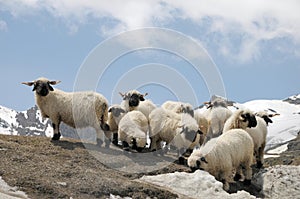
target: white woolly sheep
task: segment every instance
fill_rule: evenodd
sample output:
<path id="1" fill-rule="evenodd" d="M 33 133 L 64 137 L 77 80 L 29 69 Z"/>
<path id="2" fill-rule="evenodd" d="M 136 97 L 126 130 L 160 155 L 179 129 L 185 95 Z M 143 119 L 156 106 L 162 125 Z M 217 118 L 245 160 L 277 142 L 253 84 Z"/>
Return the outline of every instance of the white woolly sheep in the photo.
<path id="1" fill-rule="evenodd" d="M 51 81 L 46 78 L 38 78 L 37 80 L 30 82 L 23 82 L 23 84 L 30 86 L 34 86 L 33 91 L 35 91 L 35 97 L 36 103 L 40 110 L 43 118 L 50 118 L 53 127 L 54 133 L 52 140 L 59 140 L 61 135 L 59 129 L 60 123 L 63 122 L 68 125 L 74 128 L 82 128 L 91 126 L 96 129 L 97 135 L 97 141 L 99 145 L 103 142 L 103 129 L 107 138 L 110 138 L 109 127 L 106 123 L 108 118 L 108 103 L 105 97 L 98 93 L 90 91 L 84 92 L 65 92 L 58 89 L 54 90 L 51 85 L 56 85 L 61 81 Z M 109 143 L 109 139 L 106 143 L 107 147 Z"/>
<path id="2" fill-rule="evenodd" d="M 110 128 L 110 130 L 113 134 L 113 138 L 112 143 L 116 145 L 118 145 L 118 128 L 120 121 L 126 113 L 126 111 L 119 105 L 113 105 L 109 107 L 108 112 L 108 120 L 107 122 Z"/>
<path id="3" fill-rule="evenodd" d="M 252 113 L 246 110 L 239 110 L 232 115 L 226 122 L 224 125 L 228 127 L 223 134 L 216 138 L 209 140 L 208 142 L 201 146 L 199 150 L 194 150 L 190 157 L 188 159 L 188 165 L 192 170 L 197 169 L 202 169 L 208 172 L 213 175 L 219 180 L 223 182 L 223 188 L 228 191 L 229 187 L 229 182 L 232 171 L 236 171 L 236 175 L 235 180 L 238 180 L 242 171 L 242 167 L 245 168 L 245 178 L 244 183 L 247 184 L 251 183 L 252 173 L 251 165 L 253 160 L 253 154 L 254 146 L 253 141 L 251 137 L 244 129 L 247 127 L 255 127 L 257 124 L 255 117 Z"/>
<path id="4" fill-rule="evenodd" d="M 188 103 L 186 103 L 175 101 L 168 101 L 164 102 L 161 106 L 163 108 L 167 110 L 170 110 L 175 112 L 176 113 L 187 113 L 191 115 L 193 118 L 194 116 L 194 111 L 192 105 Z"/>
<path id="5" fill-rule="evenodd" d="M 118 131 L 118 137 L 120 141 L 122 141 L 124 151 L 125 150 L 129 150 L 129 146 L 130 146 L 134 149 L 140 152 L 146 147 L 147 140 L 146 135 L 147 137 L 147 132 L 149 128 L 148 121 L 145 115 L 139 111 L 137 111 L 133 110 L 125 114 L 123 118 L 120 121 Z"/>
<path id="6" fill-rule="evenodd" d="M 166 110 L 163 108 L 158 108 L 151 112 L 149 117 L 150 131 L 150 137 L 151 141 L 150 150 L 154 151 L 161 149 L 161 141 L 165 141 L 167 144 L 171 144 L 178 149 L 188 149 L 192 150 L 199 142 L 200 136 L 200 131 L 197 123 L 195 119 L 190 115 L 185 113 L 179 114 L 175 113 L 172 111 Z"/>
<path id="7" fill-rule="evenodd" d="M 148 120 L 150 114 L 156 107 L 156 105 L 150 100 L 145 100 L 144 97 L 149 94 L 148 93 L 142 94 L 138 91 L 136 90 L 132 90 L 125 93 L 126 94 L 118 93 L 122 96 L 123 100 L 121 104 L 121 107 L 127 112 L 134 110 L 137 110 L 143 113 L 147 118 Z"/>
<path id="8" fill-rule="evenodd" d="M 226 133 L 216 138 L 210 140 L 198 149 L 194 150 L 190 157 L 188 159 L 188 166 L 194 169 L 201 169 L 206 171 L 215 176 L 217 180 L 223 182 L 223 188 L 228 191 L 229 187 L 228 183 L 232 174 L 232 171 L 236 170 L 240 170 L 242 165 L 245 169 L 245 184 L 251 182 L 252 172 L 251 166 L 253 159 L 253 142 L 251 137 L 240 129 L 233 129 L 230 133 Z"/>
<path id="9" fill-rule="evenodd" d="M 206 141 L 207 141 L 212 138 L 217 137 L 222 134 L 224 125 L 226 121 L 232 114 L 232 113 L 227 107 L 223 107 L 223 102 L 222 102 L 218 100 L 214 103 L 210 103 L 209 106 L 209 107 L 203 114 L 207 120 L 209 124 L 209 128 L 206 137 Z M 214 104 L 218 104 L 218 105 L 214 105 Z M 221 107 L 220 105 L 221 103 L 222 105 Z"/>
<path id="10" fill-rule="evenodd" d="M 256 161 L 256 164 L 257 168 L 261 168 L 263 166 L 264 160 L 264 151 L 266 143 L 266 139 L 268 131 L 267 127 L 268 125 L 268 123 L 272 123 L 273 121 L 269 118 L 280 114 L 269 114 L 265 111 L 261 111 L 257 113 L 256 114 L 257 126 L 254 128 L 246 128 L 246 130 L 252 138 L 254 143 L 254 153 Z"/>

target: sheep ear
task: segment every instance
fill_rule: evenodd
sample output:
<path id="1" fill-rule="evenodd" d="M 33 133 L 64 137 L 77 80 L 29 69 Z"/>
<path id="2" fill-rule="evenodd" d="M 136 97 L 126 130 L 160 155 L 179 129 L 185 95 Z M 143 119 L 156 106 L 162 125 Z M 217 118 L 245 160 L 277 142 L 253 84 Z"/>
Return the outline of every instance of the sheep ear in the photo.
<path id="1" fill-rule="evenodd" d="M 110 108 L 109 107 L 108 112 L 112 112 L 112 109 L 114 108 Z"/>
<path id="2" fill-rule="evenodd" d="M 52 85 L 55 85 L 61 82 L 62 81 L 57 80 L 59 81 L 49 81 L 48 83 Z"/>
<path id="3" fill-rule="evenodd" d="M 124 94 L 120 92 L 119 91 L 120 96 L 124 99 L 126 98 L 126 94 Z"/>
<path id="4" fill-rule="evenodd" d="M 140 95 L 139 97 L 140 101 L 144 101 L 145 99 L 143 98 L 149 94 L 147 93 L 143 94 L 145 95 Z"/>
<path id="5" fill-rule="evenodd" d="M 22 84 L 29 86 L 31 86 L 35 84 L 35 82 L 22 82 Z"/>
<path id="6" fill-rule="evenodd" d="M 203 133 L 199 128 L 197 132 L 199 135 L 203 135 Z"/>

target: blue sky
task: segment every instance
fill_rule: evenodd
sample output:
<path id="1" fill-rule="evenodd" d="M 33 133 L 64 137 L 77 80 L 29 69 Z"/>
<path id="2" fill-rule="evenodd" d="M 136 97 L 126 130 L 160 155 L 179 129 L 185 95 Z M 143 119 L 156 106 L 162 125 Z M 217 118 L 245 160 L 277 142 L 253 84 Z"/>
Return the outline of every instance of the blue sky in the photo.
<path id="1" fill-rule="evenodd" d="M 19 110 L 25 110 L 34 105 L 34 98 L 30 88 L 20 84 L 24 81 L 30 81 L 42 76 L 63 81 L 56 88 L 72 92 L 80 68 L 90 53 L 102 42 L 124 32 L 149 27 L 165 28 L 179 32 L 196 41 L 204 48 L 217 67 L 223 80 L 227 97 L 232 100 L 243 102 L 255 99 L 282 99 L 292 95 L 300 93 L 300 2 L 296 0 L 281 1 L 277 0 L 257 0 L 247 1 L 219 0 L 205 1 L 155 0 L 151 1 L 143 0 L 136 1 L 132 0 L 123 1 L 119 0 L 105 1 L 95 1 L 63 0 L 59 1 L 47 0 L 0 0 L 0 65 L 1 69 L 0 86 L 0 105 Z M 140 81 L 134 86 L 134 79 L 129 85 L 149 94 L 148 98 L 159 104 L 168 99 L 182 99 L 186 101 L 192 101 L 194 106 L 209 99 L 210 93 L 204 78 L 196 74 L 187 61 L 169 52 L 144 49 L 124 55 L 112 63 L 96 87 L 97 91 L 103 93 L 111 103 L 119 103 L 121 99 L 115 96 L 118 91 L 112 89 L 119 88 L 118 84 L 124 76 L 137 67 L 165 66 L 170 69 L 170 73 L 163 76 L 179 86 L 174 89 L 171 85 L 157 81 L 143 85 Z M 186 96 L 182 90 L 188 90 L 184 80 L 193 88 L 197 99 L 195 103 L 190 96 Z M 172 70 L 178 71 L 179 77 L 172 76 Z M 148 77 L 155 79 L 156 75 L 147 72 Z"/>

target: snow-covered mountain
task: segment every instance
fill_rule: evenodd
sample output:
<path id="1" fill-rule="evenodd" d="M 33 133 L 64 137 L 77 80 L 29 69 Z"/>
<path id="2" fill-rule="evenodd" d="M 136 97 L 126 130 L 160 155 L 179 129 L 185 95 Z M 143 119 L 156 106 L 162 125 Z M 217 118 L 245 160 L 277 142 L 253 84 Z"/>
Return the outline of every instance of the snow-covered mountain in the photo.
<path id="1" fill-rule="evenodd" d="M 0 134 L 15 135 L 38 136 L 44 136 L 51 137 L 53 132 L 52 130 L 51 123 L 48 119 L 43 119 L 40 112 L 36 106 L 29 109 L 25 111 L 20 112 L 1 106 L 0 107 Z M 63 136 L 74 138 L 78 138 L 78 137 L 74 129 L 62 124 L 61 129 Z"/>
<path id="2" fill-rule="evenodd" d="M 281 114 L 272 118 L 273 123 L 269 124 L 266 150 L 270 149 L 295 138 L 300 130 L 300 93 L 299 95 L 295 95 L 283 100 L 254 100 L 242 104 L 233 102 L 235 106 L 248 108 L 254 111 L 268 110 L 270 113 L 275 112 Z M 2 106 L 0 106 L 0 133 L 3 134 L 15 135 L 42 136 L 52 137 L 52 131 L 51 122 L 48 120 L 43 120 L 41 116 L 40 112 L 36 106 L 31 108 L 26 111 L 18 112 Z M 74 129 L 62 124 L 61 127 L 61 131 L 64 136 L 78 139 L 79 137 Z M 231 107 L 234 111 L 235 108 Z"/>

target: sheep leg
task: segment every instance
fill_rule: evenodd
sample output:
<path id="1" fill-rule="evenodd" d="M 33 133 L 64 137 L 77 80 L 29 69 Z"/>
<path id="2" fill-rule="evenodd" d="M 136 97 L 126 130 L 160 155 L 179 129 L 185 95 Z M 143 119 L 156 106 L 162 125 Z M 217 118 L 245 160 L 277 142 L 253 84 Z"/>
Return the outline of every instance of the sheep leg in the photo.
<path id="1" fill-rule="evenodd" d="M 245 178 L 244 183 L 245 185 L 249 185 L 251 184 L 252 174 L 251 162 L 250 160 L 247 164 L 246 162 L 245 169 Z"/>
<path id="2" fill-rule="evenodd" d="M 262 145 L 259 149 L 258 152 L 257 163 L 256 167 L 259 168 L 261 168 L 263 165 L 264 161 L 263 156 L 264 158 L 264 153 L 265 143 L 263 144 Z"/>
<path id="3" fill-rule="evenodd" d="M 114 145 L 118 146 L 118 133 L 113 133 L 113 137 L 112 142 Z"/>
<path id="4" fill-rule="evenodd" d="M 103 135 L 102 131 L 98 128 L 96 128 L 97 140 L 97 145 L 101 147 L 103 143 Z"/>
<path id="5" fill-rule="evenodd" d="M 126 141 L 122 141 L 123 149 L 123 150 L 128 151 L 129 151 L 129 145 Z"/>
<path id="6" fill-rule="evenodd" d="M 239 181 L 242 177 L 242 171 L 243 173 L 242 168 L 242 166 L 239 166 L 236 171 L 236 173 L 234 177 L 234 181 Z"/>
<path id="7" fill-rule="evenodd" d="M 54 134 L 53 135 L 52 140 L 59 140 L 61 136 L 60 132 L 59 131 L 60 121 L 59 121 L 54 122 L 53 120 L 52 125 Z"/>
<path id="8" fill-rule="evenodd" d="M 226 191 L 228 191 L 230 187 L 228 182 L 228 178 L 231 174 L 231 170 L 227 171 L 224 171 L 220 173 L 220 177 L 221 181 L 223 184 L 223 189 Z"/>
<path id="9" fill-rule="evenodd" d="M 112 137 L 111 132 L 107 131 L 104 131 L 105 137 L 105 147 L 108 148 L 109 148 L 109 147 L 111 140 L 111 135 Z"/>

